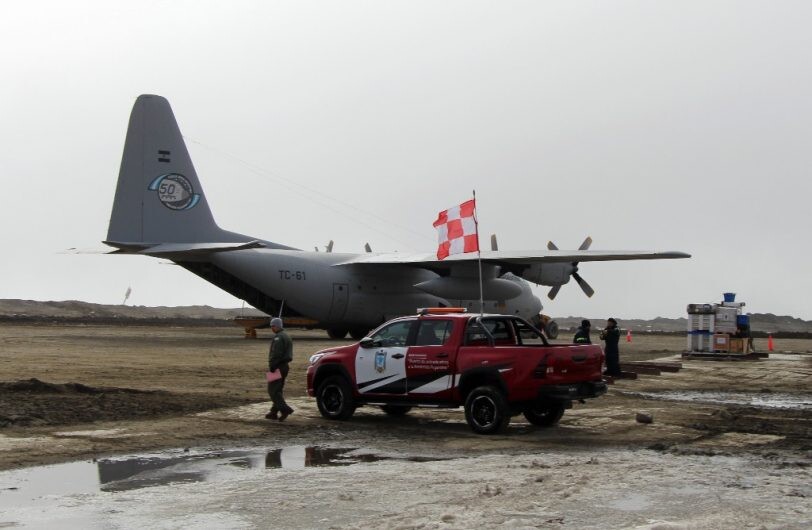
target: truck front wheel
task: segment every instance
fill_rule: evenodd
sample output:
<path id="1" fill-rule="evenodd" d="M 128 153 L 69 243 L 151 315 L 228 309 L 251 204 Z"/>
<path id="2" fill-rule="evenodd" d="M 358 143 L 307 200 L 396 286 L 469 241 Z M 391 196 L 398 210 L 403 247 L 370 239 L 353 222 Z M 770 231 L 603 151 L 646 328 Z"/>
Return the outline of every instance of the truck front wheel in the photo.
<path id="1" fill-rule="evenodd" d="M 352 395 L 352 390 L 350 385 L 344 377 L 340 376 L 332 376 L 327 378 L 319 385 L 316 396 L 318 409 L 323 417 L 336 420 L 347 420 L 353 415 L 356 407 Z"/>
<path id="2" fill-rule="evenodd" d="M 510 410 L 505 396 L 495 386 L 480 386 L 471 391 L 468 395 L 465 402 L 465 412 L 466 420 L 473 431 L 479 434 L 493 434 L 505 430 L 510 420 Z"/>
<path id="3" fill-rule="evenodd" d="M 565 406 L 563 402 L 549 401 L 551 402 L 536 403 L 530 406 L 523 411 L 525 418 L 531 423 L 538 426 L 548 427 L 557 424 L 563 415 L 565 410 Z"/>

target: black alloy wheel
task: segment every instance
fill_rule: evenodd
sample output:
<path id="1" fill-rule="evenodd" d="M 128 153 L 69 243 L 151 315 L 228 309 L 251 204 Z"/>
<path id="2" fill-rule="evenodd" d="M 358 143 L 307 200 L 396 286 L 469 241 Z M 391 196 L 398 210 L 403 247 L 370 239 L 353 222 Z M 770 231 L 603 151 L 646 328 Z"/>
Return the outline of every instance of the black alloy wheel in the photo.
<path id="1" fill-rule="evenodd" d="M 471 391 L 465 401 L 465 412 L 466 420 L 474 432 L 481 434 L 493 434 L 503 431 L 507 426 L 510 420 L 510 411 L 506 398 L 495 386 L 479 386 Z"/>
<path id="2" fill-rule="evenodd" d="M 336 420 L 347 420 L 353 415 L 356 407 L 352 395 L 352 390 L 350 385 L 344 377 L 340 376 L 330 376 L 319 385 L 316 396 L 318 408 L 323 417 Z"/>

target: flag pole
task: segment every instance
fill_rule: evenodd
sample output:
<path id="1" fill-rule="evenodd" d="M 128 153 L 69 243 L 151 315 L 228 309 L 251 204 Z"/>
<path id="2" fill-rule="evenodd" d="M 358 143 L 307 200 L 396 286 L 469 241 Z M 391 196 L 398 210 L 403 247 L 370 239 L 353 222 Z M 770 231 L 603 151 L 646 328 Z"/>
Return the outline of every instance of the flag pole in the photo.
<path id="1" fill-rule="evenodd" d="M 478 264 L 479 290 L 480 300 L 480 317 L 482 317 L 484 313 L 484 304 L 483 289 L 482 272 L 481 253 L 480 246 L 478 228 L 478 223 L 476 201 L 476 193 L 473 189 L 474 209 L 474 215 L 475 229 L 477 242 Z"/>

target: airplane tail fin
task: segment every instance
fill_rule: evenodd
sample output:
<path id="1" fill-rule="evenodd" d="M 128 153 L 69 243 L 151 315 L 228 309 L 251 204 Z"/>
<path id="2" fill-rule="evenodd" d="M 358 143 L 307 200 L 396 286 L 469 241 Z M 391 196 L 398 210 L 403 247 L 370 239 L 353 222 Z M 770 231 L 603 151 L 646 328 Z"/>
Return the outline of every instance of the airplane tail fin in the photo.
<path id="1" fill-rule="evenodd" d="M 247 242 L 255 238 L 219 229 L 214 220 L 168 100 L 157 95 L 141 95 L 136 100 L 130 118 L 106 242 L 121 247 L 128 245 L 144 247 L 162 243 Z"/>

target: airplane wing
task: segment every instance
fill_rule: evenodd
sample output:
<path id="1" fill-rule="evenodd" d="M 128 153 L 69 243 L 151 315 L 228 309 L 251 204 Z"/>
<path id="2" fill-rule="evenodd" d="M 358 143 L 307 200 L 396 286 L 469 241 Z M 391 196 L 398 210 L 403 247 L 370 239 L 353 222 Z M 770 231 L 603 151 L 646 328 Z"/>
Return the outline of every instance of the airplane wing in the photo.
<path id="1" fill-rule="evenodd" d="M 617 251 L 607 250 L 603 251 L 593 250 L 531 250 L 527 251 L 481 251 L 481 261 L 497 265 L 519 267 L 542 263 L 632 260 L 668 259 L 690 258 L 691 254 L 675 251 Z M 443 260 L 438 260 L 435 254 L 429 253 L 416 254 L 396 253 L 384 253 L 380 254 L 361 254 L 349 259 L 335 264 L 334 266 L 361 265 L 408 265 L 433 269 L 444 269 L 460 263 L 477 262 L 477 253 L 472 253 L 451 255 Z"/>

